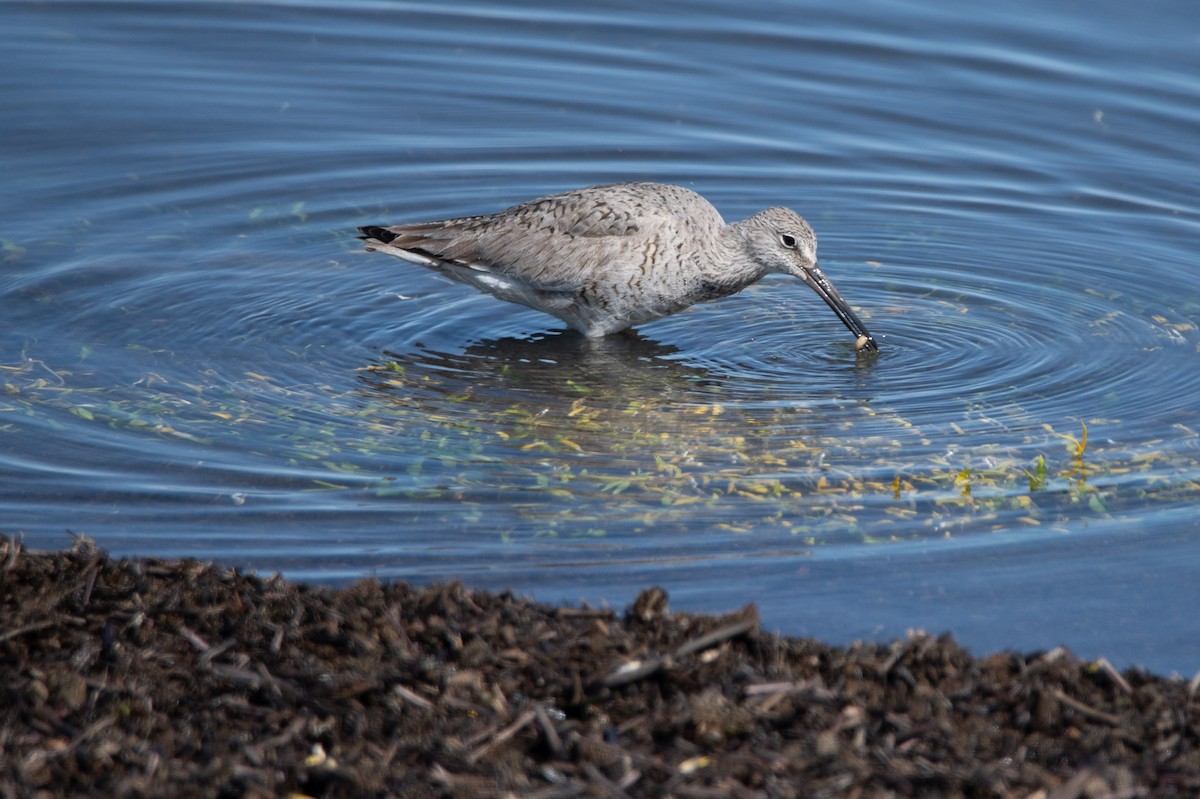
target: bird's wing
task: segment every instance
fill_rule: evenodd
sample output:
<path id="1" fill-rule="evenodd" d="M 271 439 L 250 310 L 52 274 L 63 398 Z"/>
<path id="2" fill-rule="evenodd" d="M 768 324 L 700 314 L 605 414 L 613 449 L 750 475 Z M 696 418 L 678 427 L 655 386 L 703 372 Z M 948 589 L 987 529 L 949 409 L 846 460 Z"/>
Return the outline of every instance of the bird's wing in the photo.
<path id="1" fill-rule="evenodd" d="M 679 187 L 653 184 L 620 184 L 613 186 L 598 186 L 532 200 L 494 214 L 395 226 L 362 228 L 369 247 L 429 266 L 450 266 L 498 274 L 536 291 L 553 292 L 574 291 L 607 270 L 619 271 L 627 265 L 637 265 L 664 235 L 669 236 L 681 223 L 681 216 L 676 210 L 681 197 L 693 207 L 697 200 L 711 217 L 690 222 L 721 225 L 720 215 L 699 196 Z"/>

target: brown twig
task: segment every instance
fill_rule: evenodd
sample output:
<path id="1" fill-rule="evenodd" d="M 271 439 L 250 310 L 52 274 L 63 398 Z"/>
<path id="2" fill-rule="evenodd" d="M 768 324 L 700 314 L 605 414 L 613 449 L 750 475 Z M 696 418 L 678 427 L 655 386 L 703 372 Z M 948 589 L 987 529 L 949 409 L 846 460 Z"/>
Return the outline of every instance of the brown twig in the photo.
<path id="1" fill-rule="evenodd" d="M 676 657 L 681 658 L 687 655 L 709 648 L 725 641 L 745 634 L 759 627 L 759 620 L 756 615 L 741 621 L 726 625 L 682 645 L 676 650 Z"/>
<path id="2" fill-rule="evenodd" d="M 466 759 L 468 763 L 473 764 L 489 750 L 506 741 L 531 722 L 535 720 L 537 714 L 532 710 L 527 710 L 518 716 L 514 722 L 498 732 L 487 742 L 477 748 L 468 755 Z"/>
<path id="3" fill-rule="evenodd" d="M 1121 725 L 1119 717 L 1095 709 L 1067 695 L 1060 688 L 1054 688 L 1052 693 L 1059 701 L 1088 718 L 1116 727 Z"/>

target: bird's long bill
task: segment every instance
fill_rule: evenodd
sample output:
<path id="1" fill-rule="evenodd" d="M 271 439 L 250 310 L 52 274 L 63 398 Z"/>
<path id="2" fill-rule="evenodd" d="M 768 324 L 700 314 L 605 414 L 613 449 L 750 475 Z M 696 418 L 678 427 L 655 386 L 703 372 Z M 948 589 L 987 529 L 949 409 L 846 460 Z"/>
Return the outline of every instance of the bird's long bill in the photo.
<path id="1" fill-rule="evenodd" d="M 819 267 L 815 267 L 805 270 L 805 281 L 829 306 L 853 334 L 857 337 L 856 341 L 860 342 L 865 339 L 857 348 L 871 351 L 878 351 L 878 345 L 864 325 L 824 274 Z"/>

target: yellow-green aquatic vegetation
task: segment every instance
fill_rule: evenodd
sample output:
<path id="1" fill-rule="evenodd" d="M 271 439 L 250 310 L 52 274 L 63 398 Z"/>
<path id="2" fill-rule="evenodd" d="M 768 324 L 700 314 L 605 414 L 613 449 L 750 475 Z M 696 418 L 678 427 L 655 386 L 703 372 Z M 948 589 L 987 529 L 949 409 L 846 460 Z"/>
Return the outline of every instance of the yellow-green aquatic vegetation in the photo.
<path id="1" fill-rule="evenodd" d="M 1069 441 L 1073 444 L 1071 451 L 1072 457 L 1081 461 L 1087 446 L 1088 431 L 1086 422 L 1081 421 L 1082 430 L 1081 435 L 1078 439 L 1070 435 L 1062 435 L 1061 437 Z"/>
<path id="2" fill-rule="evenodd" d="M 1102 435 L 1089 445 L 1086 422 L 1079 437 L 1061 434 L 1017 408 L 1000 421 L 984 416 L 978 402 L 956 420 L 922 426 L 884 404 L 814 407 L 741 403 L 714 382 L 696 389 L 697 376 L 669 365 L 633 376 L 643 384 L 561 375 L 561 365 L 547 371 L 564 391 L 553 392 L 531 372 L 432 367 L 418 360 L 389 359 L 362 369 L 363 382 L 343 388 L 289 384 L 267 369 L 221 379 L 209 373 L 182 380 L 147 368 L 143 378 L 121 386 L 105 385 L 98 374 L 75 373 L 27 358 L 0 368 L 0 435 L 9 435 L 25 415 L 79 427 L 71 435 L 86 437 L 91 424 L 215 447 L 316 490 L 353 492 L 357 502 L 444 501 L 458 520 L 503 496 L 517 499 L 507 507 L 548 536 L 636 524 L 639 531 L 664 525 L 745 532 L 784 531 L 818 543 L 836 540 L 885 541 L 927 538 L 967 529 L 1052 528 L 1076 514 L 1144 513 L 1151 502 L 1200 500 L 1200 434 L 1183 427 L 1178 442 L 1150 442 L 1141 449 L 1106 447 Z M 1065 456 L 1032 455 L 1057 437 L 1069 443 Z"/>
<path id="3" fill-rule="evenodd" d="M 955 485 L 959 490 L 962 496 L 966 498 L 971 498 L 971 485 L 972 469 L 969 467 L 960 471 L 955 477 Z"/>
<path id="4" fill-rule="evenodd" d="M 1030 492 L 1040 491 L 1045 485 L 1047 469 L 1045 459 L 1043 455 L 1039 454 L 1034 462 L 1034 470 L 1031 472 L 1027 470 L 1022 470 L 1028 481 L 1029 488 Z"/>
<path id="5" fill-rule="evenodd" d="M 1070 442 L 1069 450 L 1072 461 L 1072 468 L 1067 475 L 1082 481 L 1086 480 L 1089 471 L 1084 461 L 1084 454 L 1087 448 L 1088 432 L 1086 422 L 1081 421 L 1082 431 L 1079 438 L 1070 435 L 1060 434 L 1060 437 Z"/>

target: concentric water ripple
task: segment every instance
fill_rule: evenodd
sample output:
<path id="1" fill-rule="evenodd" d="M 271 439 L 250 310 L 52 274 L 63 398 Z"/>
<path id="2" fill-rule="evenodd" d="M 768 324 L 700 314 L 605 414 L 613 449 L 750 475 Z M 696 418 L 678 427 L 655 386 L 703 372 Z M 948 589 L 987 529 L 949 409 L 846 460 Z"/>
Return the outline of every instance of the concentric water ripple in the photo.
<path id="1" fill-rule="evenodd" d="M 839 282 L 882 345 L 879 355 L 859 355 L 855 364 L 845 333 L 820 302 L 778 282 L 751 289 L 752 301 L 727 311 L 744 319 L 729 324 L 728 336 L 688 354 L 698 362 L 735 380 L 734 394 L 747 400 L 762 390 L 780 402 L 821 391 L 852 363 L 864 397 L 906 409 L 908 413 L 942 413 L 963 403 L 980 403 L 989 408 L 1021 408 L 1031 419 L 1112 417 L 1175 419 L 1195 413 L 1193 398 L 1200 385 L 1195 327 L 1186 317 L 1140 298 L 1139 293 L 1153 294 L 1161 288 L 1142 284 L 1129 293 L 1100 291 L 1089 287 L 1102 284 L 1081 269 L 1074 284 L 989 276 L 986 265 L 882 266 L 865 276 Z M 1159 384 L 1165 371 L 1180 387 L 1165 397 Z"/>

